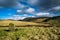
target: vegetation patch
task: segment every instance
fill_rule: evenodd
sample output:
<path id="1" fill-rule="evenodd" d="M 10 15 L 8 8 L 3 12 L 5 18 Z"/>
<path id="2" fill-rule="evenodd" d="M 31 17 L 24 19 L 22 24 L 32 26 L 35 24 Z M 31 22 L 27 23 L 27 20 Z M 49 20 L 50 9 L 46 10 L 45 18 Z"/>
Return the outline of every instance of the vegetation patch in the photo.
<path id="1" fill-rule="evenodd" d="M 32 26 L 34 27 L 22 27 L 16 28 L 19 30 L 17 31 L 9 31 L 11 32 L 3 31 L 7 29 L 2 30 L 1 32 L 0 30 L 0 40 L 60 40 L 60 27 L 36 27 Z"/>

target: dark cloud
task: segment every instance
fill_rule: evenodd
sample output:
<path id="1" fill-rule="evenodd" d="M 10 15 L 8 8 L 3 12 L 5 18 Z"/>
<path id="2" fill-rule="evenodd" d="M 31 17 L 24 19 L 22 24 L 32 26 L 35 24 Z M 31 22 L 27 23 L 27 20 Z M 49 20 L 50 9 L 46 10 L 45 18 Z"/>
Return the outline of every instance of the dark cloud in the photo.
<path id="1" fill-rule="evenodd" d="M 37 2 L 35 4 L 30 2 L 27 3 L 34 5 L 38 7 L 40 11 L 46 11 L 47 9 L 47 11 L 52 8 L 58 6 L 60 6 L 60 0 L 37 0 Z M 34 1 L 35 0 L 33 0 L 33 1 Z"/>
<path id="2" fill-rule="evenodd" d="M 14 6 L 12 5 L 17 5 L 15 3 L 17 2 L 14 0 L 0 0 L 0 6 L 9 7 Z"/>
<path id="3" fill-rule="evenodd" d="M 28 5 L 35 6 L 38 8 L 38 11 L 51 11 L 52 10 L 55 10 L 51 8 L 57 7 L 57 6 L 60 6 L 60 0 L 19 0 L 19 2 L 23 3 L 23 4 L 28 4 Z M 51 9 L 51 10 L 50 10 Z"/>
<path id="4" fill-rule="evenodd" d="M 60 12 L 60 4 L 60 0 L 0 0 L 0 6 L 9 7 L 16 9 L 20 9 L 24 11 L 25 10 L 29 7 L 31 8 L 32 6 L 37 7 L 37 12 L 47 12 L 52 13 L 56 13 Z M 25 12 L 22 13 L 27 14 Z M 58 5 L 59 7 L 59 8 L 57 7 Z M 55 8 L 56 8 L 56 9 L 55 10 Z"/>
<path id="5" fill-rule="evenodd" d="M 53 7 L 60 6 L 60 0 L 32 0 L 34 1 L 30 0 L 0 0 L 0 6 L 5 6 L 9 7 L 12 6 L 16 6 L 14 5 L 18 6 L 19 5 L 15 2 L 21 2 L 19 3 L 27 4 L 28 6 L 28 4 L 32 6 L 35 6 L 39 9 L 37 10 L 43 11 L 47 11 Z"/>

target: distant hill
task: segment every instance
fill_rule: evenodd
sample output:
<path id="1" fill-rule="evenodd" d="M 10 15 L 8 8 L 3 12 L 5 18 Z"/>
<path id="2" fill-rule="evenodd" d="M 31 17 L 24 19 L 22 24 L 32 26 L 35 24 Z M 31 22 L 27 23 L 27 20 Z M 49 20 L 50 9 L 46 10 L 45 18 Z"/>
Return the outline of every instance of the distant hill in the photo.
<path id="1" fill-rule="evenodd" d="M 33 22 L 40 23 L 47 19 L 47 17 L 38 17 L 34 18 L 30 17 L 31 18 L 26 18 L 22 20 L 24 21 Z"/>
<path id="2" fill-rule="evenodd" d="M 55 17 L 49 18 L 43 21 L 44 22 L 50 23 L 51 25 L 55 26 L 59 26 L 60 28 L 60 16 Z"/>
<path id="3" fill-rule="evenodd" d="M 46 25 L 46 23 L 50 24 L 54 26 L 60 26 L 60 16 L 56 16 L 54 17 L 43 17 L 31 18 L 27 18 L 22 21 L 25 21 L 38 23 L 45 23 Z"/>

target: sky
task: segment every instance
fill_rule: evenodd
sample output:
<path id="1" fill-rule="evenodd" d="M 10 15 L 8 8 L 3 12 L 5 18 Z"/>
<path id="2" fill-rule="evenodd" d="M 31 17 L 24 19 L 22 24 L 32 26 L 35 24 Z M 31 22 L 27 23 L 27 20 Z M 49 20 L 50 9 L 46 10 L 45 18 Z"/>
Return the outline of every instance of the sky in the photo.
<path id="1" fill-rule="evenodd" d="M 0 19 L 11 19 L 18 20 L 23 19 L 29 17 L 49 17 L 60 16 L 60 0 L 0 0 Z"/>

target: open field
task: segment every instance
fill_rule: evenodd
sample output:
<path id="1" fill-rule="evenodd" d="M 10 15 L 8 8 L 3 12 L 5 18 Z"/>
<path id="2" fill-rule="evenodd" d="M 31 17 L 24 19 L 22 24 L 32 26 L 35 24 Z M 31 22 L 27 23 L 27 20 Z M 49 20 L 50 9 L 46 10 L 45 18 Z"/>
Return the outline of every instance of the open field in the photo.
<path id="1" fill-rule="evenodd" d="M 16 31 L 12 31 L 12 32 L 7 30 L 10 28 L 6 27 L 7 28 L 0 27 L 0 40 L 60 40 L 60 27 L 21 27 L 17 28 L 17 30 Z"/>
<path id="2" fill-rule="evenodd" d="M 37 23 L 29 22 L 28 22 L 16 21 L 6 20 L 2 20 L 4 21 L 0 21 L 0 26 L 8 26 L 10 22 L 11 23 L 12 23 L 19 26 L 20 25 L 37 25 Z"/>
<path id="3" fill-rule="evenodd" d="M 20 27 L 32 26 L 51 26 L 49 24 L 41 23 L 37 23 L 31 22 L 19 21 L 15 21 L 7 20 L 4 20 L 0 21 L 0 27 L 4 26 L 2 27 L 8 27 L 9 25 L 9 23 L 13 23 L 15 26 Z"/>

